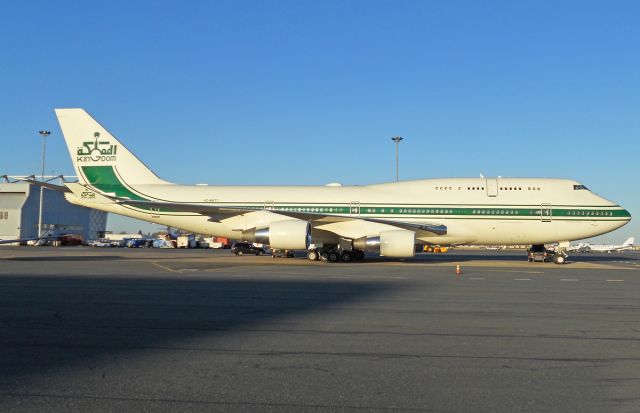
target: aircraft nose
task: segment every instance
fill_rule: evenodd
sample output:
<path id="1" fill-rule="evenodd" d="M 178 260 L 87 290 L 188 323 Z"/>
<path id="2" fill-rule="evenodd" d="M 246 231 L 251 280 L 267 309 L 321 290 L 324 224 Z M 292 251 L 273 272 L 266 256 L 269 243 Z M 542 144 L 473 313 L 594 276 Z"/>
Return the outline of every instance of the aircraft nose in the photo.
<path id="1" fill-rule="evenodd" d="M 621 216 L 627 219 L 627 221 L 630 221 L 632 217 L 629 211 L 623 208 L 621 211 Z"/>

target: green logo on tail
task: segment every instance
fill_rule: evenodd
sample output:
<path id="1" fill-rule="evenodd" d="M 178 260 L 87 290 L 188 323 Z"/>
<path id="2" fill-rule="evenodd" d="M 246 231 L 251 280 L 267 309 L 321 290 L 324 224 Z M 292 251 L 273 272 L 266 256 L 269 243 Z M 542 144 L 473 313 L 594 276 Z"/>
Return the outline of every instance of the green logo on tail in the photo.
<path id="1" fill-rule="evenodd" d="M 93 141 L 84 141 L 81 146 L 77 148 L 76 161 L 81 163 L 90 162 L 114 162 L 117 158 L 117 145 L 111 145 L 109 141 L 99 141 L 100 133 L 95 131 Z"/>

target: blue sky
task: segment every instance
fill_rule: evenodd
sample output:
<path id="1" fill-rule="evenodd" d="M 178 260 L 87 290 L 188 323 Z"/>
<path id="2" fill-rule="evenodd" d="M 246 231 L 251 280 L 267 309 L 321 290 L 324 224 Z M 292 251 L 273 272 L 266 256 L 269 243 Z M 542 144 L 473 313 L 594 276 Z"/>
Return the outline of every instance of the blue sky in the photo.
<path id="1" fill-rule="evenodd" d="M 638 190 L 640 142 L 640 3 L 635 1 L 290 1 L 134 1 L 86 2 L 77 1 L 7 2 L 0 16 L 0 174 L 30 174 L 40 170 L 39 129 L 51 129 L 46 172 L 72 174 L 72 167 L 52 110 L 56 107 L 84 107 L 165 179 L 182 183 L 253 184 L 322 184 L 334 181 L 359 185 L 394 179 L 393 135 L 402 135 L 400 175 L 402 179 L 480 175 L 563 177 L 578 179 L 598 193 L 627 207 L 636 220 L 603 240 L 620 241 L 630 235 L 640 236 L 640 195 Z M 156 228 L 112 216 L 108 225 L 117 231 Z"/>

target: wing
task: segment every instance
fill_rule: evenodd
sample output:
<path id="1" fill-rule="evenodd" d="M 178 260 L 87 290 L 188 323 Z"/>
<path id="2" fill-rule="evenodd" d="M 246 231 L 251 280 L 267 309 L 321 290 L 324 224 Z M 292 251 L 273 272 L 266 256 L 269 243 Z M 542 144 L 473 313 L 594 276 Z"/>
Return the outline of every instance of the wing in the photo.
<path id="1" fill-rule="evenodd" d="M 38 181 L 34 179 L 28 178 L 18 178 L 15 180 L 29 183 L 33 185 L 43 187 L 48 189 L 57 191 L 62 192 L 72 192 L 67 187 L 59 185 L 52 184 L 47 182 Z"/>
<path id="2" fill-rule="evenodd" d="M 199 203 L 179 203 L 133 200 L 121 198 L 111 198 L 118 204 L 160 211 L 183 212 L 196 213 L 202 215 L 209 216 L 211 221 L 218 222 L 226 218 L 261 211 L 266 211 L 279 217 L 289 217 L 302 220 L 309 221 L 313 227 L 329 231 L 345 237 L 354 238 L 368 234 L 361 234 L 371 228 L 388 229 L 402 229 L 414 231 L 417 237 L 429 237 L 447 235 L 447 226 L 436 223 L 417 223 L 384 219 L 354 216 L 332 215 L 321 213 L 278 210 L 277 208 L 265 210 L 264 208 L 239 207 Z"/>
<path id="3" fill-rule="evenodd" d="M 23 243 L 30 241 L 51 240 L 56 240 L 62 238 L 60 237 L 46 236 L 44 237 L 35 237 L 19 239 L 7 240 L 0 240 L 0 245 L 4 244 Z"/>

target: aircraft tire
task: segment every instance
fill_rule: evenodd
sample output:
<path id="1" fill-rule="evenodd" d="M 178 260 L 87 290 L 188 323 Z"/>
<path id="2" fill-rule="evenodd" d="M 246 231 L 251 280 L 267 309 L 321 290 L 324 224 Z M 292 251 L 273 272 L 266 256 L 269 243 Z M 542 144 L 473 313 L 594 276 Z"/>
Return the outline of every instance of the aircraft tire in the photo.
<path id="1" fill-rule="evenodd" d="M 334 251 L 332 251 L 328 253 L 328 261 L 331 262 L 336 262 L 339 260 L 339 256 L 338 252 Z"/>
<path id="2" fill-rule="evenodd" d="M 317 251 L 315 250 L 309 250 L 307 254 L 307 258 L 312 261 L 317 261 L 320 257 Z"/>
<path id="3" fill-rule="evenodd" d="M 343 262 L 351 262 L 353 259 L 353 254 L 349 251 L 343 251 L 340 257 L 340 260 Z"/>

